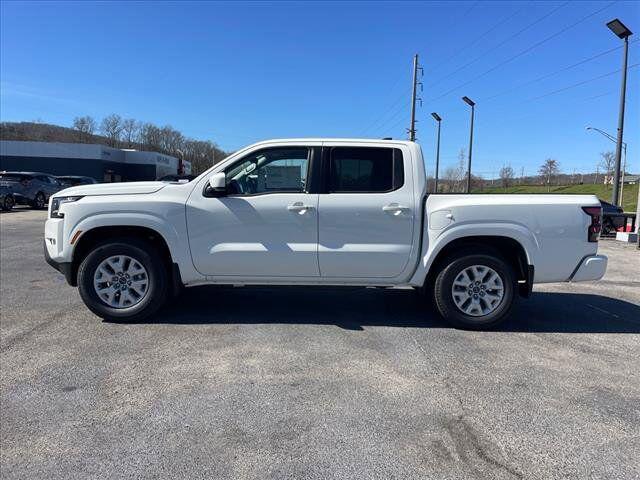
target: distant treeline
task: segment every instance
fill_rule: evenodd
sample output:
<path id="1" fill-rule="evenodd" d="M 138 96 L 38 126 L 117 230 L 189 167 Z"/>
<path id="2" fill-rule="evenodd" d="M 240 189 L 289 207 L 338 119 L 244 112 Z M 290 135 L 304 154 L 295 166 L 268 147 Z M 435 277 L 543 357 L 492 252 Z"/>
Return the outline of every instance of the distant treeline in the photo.
<path id="1" fill-rule="evenodd" d="M 186 137 L 179 131 L 170 126 L 159 127 L 151 123 L 140 122 L 133 119 L 124 119 L 118 115 L 112 114 L 103 119 L 99 124 L 91 116 L 75 117 L 72 127 L 68 127 L 36 122 L 0 122 L 0 139 L 7 140 L 77 143 L 93 143 L 104 144 L 116 148 L 129 148 L 164 153 L 191 162 L 194 174 L 199 174 L 215 163 L 226 157 L 228 153 L 220 149 L 214 142 L 194 139 Z"/>

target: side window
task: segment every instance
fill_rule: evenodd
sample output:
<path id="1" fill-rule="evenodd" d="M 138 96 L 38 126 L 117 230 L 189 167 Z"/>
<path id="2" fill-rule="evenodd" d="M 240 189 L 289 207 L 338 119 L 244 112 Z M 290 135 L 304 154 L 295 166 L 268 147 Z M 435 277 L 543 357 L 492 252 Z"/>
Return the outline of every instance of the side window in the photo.
<path id="1" fill-rule="evenodd" d="M 354 147 L 333 147 L 330 154 L 329 192 L 338 193 L 376 193 L 389 192 L 400 188 L 404 182 L 404 173 L 402 152 L 398 149 L 388 148 Z"/>
<path id="2" fill-rule="evenodd" d="M 289 148 L 277 148 L 261 150 L 253 153 L 229 167 L 225 171 L 227 186 L 227 193 L 233 195 L 247 195 L 282 192 L 304 192 L 306 187 L 309 159 L 309 149 L 305 147 L 293 147 Z"/>

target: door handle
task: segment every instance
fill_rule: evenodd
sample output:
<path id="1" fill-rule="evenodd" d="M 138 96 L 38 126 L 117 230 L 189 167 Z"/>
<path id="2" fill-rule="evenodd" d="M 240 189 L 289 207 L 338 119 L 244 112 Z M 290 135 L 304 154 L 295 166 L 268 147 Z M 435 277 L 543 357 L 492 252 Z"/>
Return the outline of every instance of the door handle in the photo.
<path id="1" fill-rule="evenodd" d="M 405 211 L 411 210 L 408 207 L 400 205 L 396 203 L 392 203 L 382 207 L 383 212 L 388 212 L 393 213 L 394 216 L 398 216 Z"/>
<path id="2" fill-rule="evenodd" d="M 287 206 L 287 210 L 292 212 L 296 212 L 301 215 L 305 214 L 307 210 L 311 210 L 313 207 L 309 205 L 306 205 L 301 202 L 296 202 Z"/>

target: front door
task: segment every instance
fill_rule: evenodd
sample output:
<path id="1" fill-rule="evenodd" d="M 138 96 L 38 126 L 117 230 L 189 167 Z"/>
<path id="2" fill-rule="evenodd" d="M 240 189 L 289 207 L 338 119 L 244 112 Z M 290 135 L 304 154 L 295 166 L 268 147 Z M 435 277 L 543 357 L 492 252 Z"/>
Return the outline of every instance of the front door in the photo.
<path id="1" fill-rule="evenodd" d="M 328 180 L 319 201 L 319 264 L 322 277 L 335 278 L 394 278 L 402 274 L 408 264 L 412 252 L 415 218 L 413 188 L 413 175 L 410 161 L 403 161 L 403 149 L 388 147 L 357 147 L 337 146 L 326 146 L 324 167 Z"/>
<path id="2" fill-rule="evenodd" d="M 199 185 L 191 196 L 187 204 L 187 224 L 193 262 L 198 272 L 210 276 L 265 277 L 319 277 L 317 255 L 318 193 L 308 193 L 308 179 L 313 148 L 295 146 L 267 148 L 252 152 L 225 168 L 227 191 L 224 196 L 218 196 Z"/>

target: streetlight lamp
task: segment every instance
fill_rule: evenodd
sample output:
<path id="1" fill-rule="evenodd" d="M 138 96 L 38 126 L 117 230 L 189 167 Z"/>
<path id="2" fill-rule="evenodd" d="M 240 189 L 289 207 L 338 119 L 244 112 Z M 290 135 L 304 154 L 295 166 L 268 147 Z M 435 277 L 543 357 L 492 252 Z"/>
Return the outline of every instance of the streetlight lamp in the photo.
<path id="1" fill-rule="evenodd" d="M 437 134 L 437 145 L 436 154 L 435 177 L 435 183 L 434 190 L 436 194 L 438 191 L 439 166 L 440 145 L 440 141 L 441 121 L 442 119 L 436 112 L 431 113 L 432 117 L 436 120 L 438 125 Z"/>
<path id="2" fill-rule="evenodd" d="M 470 137 L 469 142 L 468 164 L 466 192 L 470 194 L 471 188 L 471 166 L 472 156 L 473 134 L 474 119 L 475 103 L 468 97 L 463 95 L 462 100 L 466 103 L 471 107 Z"/>
<path id="3" fill-rule="evenodd" d="M 624 204 L 623 203 L 624 178 L 626 170 L 627 148 L 627 144 L 624 142 L 622 142 L 622 146 L 624 155 L 621 177 L 620 194 L 620 205 Z M 597 132 L 601 134 L 613 142 L 617 144 L 617 139 L 612 135 L 604 131 L 594 127 L 586 127 L 586 130 L 592 130 Z"/>
<path id="4" fill-rule="evenodd" d="M 614 181 L 612 197 L 612 203 L 618 206 L 619 196 L 619 187 L 622 147 L 624 120 L 626 88 L 627 72 L 628 48 L 628 38 L 632 33 L 619 19 L 615 19 L 605 24 L 615 35 L 624 40 L 624 46 L 620 102 L 618 123 L 616 149 L 616 160 L 614 176 Z"/>

